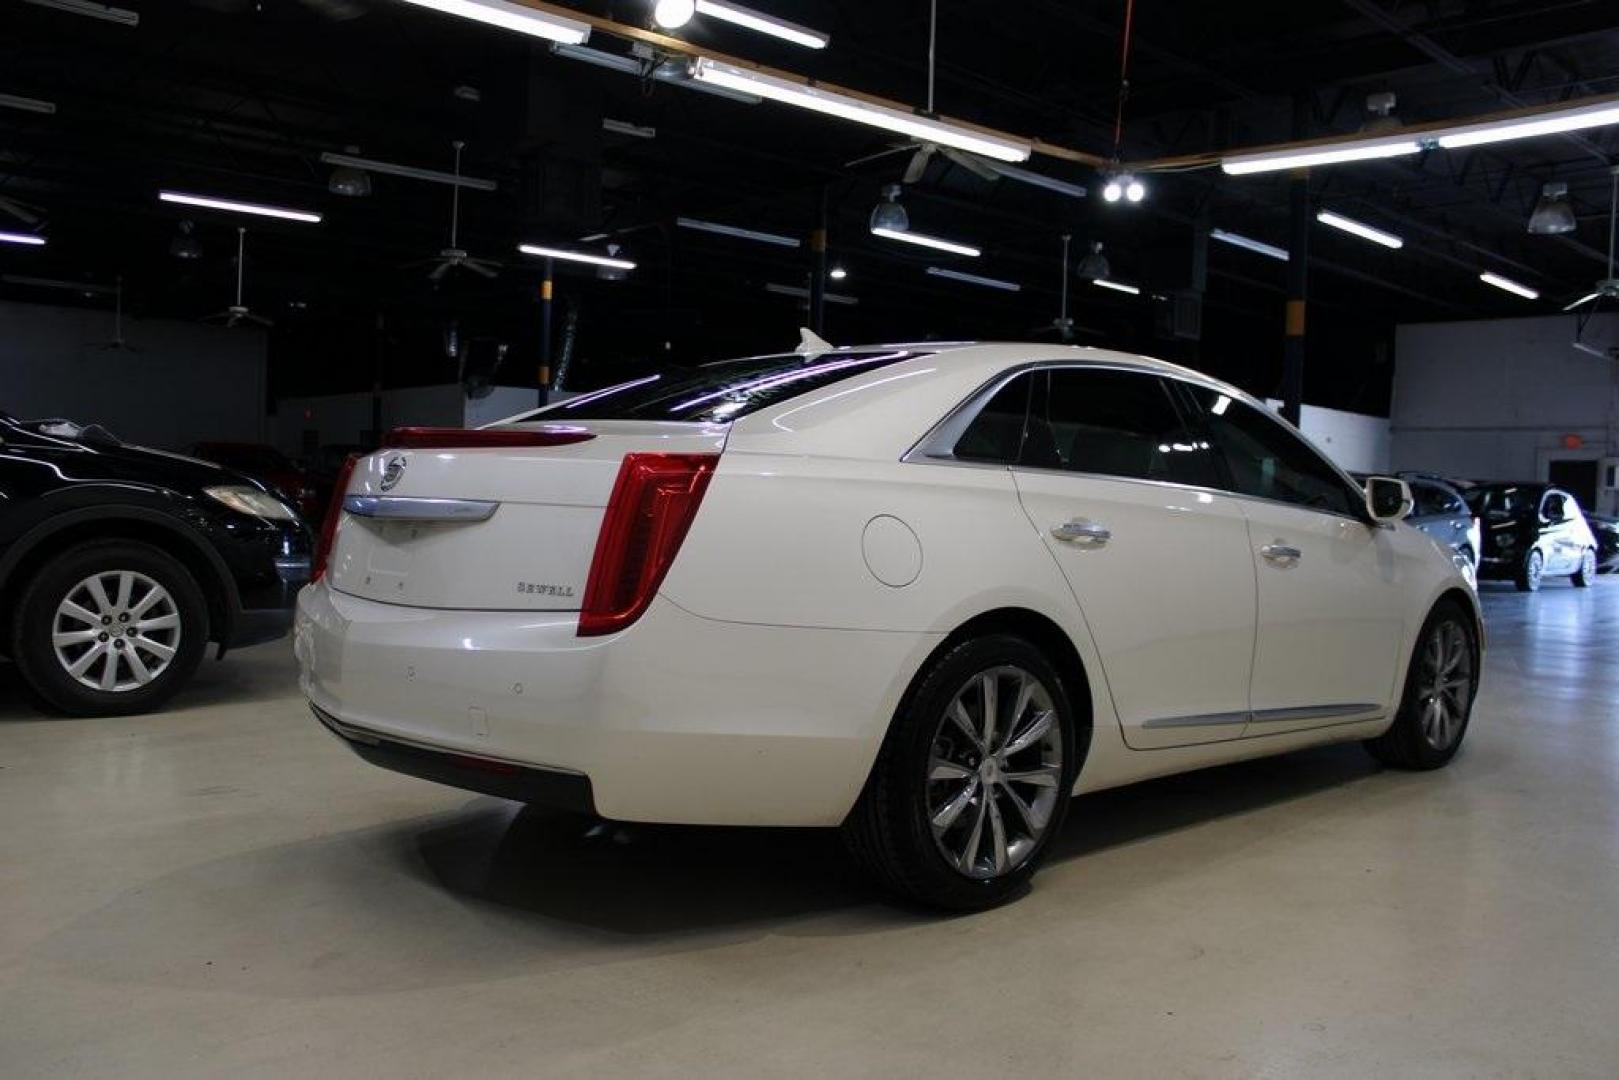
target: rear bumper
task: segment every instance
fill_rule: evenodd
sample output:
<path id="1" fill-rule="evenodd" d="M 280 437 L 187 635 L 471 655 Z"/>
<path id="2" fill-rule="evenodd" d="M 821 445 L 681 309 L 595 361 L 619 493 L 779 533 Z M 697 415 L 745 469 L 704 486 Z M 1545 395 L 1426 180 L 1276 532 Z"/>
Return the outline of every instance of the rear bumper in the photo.
<path id="1" fill-rule="evenodd" d="M 388 738 L 341 722 L 317 707 L 311 707 L 317 719 L 363 759 L 372 764 L 407 775 L 489 795 L 586 814 L 595 814 L 590 781 L 581 774 L 559 770 L 535 768 L 492 759 L 448 752 Z"/>
<path id="2" fill-rule="evenodd" d="M 337 592 L 322 580 L 300 595 L 295 641 L 304 693 L 332 723 L 378 740 L 372 745 L 343 736 L 357 752 L 380 765 L 472 790 L 489 791 L 488 771 L 443 770 L 444 755 L 580 777 L 594 812 L 618 820 L 702 824 L 798 826 L 839 824 L 857 798 L 909 677 L 938 641 L 939 635 L 764 626 L 703 619 L 660 597 L 630 629 L 606 637 L 579 638 L 575 613 L 452 611 L 380 603 Z M 514 788 L 494 794 L 527 799 Z M 400 745 L 438 757 L 404 754 Z M 544 790 L 536 800 L 556 805 Z"/>

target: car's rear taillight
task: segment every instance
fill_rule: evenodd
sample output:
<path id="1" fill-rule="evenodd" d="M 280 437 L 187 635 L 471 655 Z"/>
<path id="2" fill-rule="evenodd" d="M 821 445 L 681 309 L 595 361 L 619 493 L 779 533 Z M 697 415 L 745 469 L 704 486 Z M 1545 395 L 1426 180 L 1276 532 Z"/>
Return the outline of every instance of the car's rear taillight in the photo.
<path id="1" fill-rule="evenodd" d="M 719 458 L 715 454 L 632 453 L 625 455 L 603 519 L 583 597 L 578 636 L 595 636 L 614 632 L 632 624 L 647 609 L 688 531 Z"/>
<path id="2" fill-rule="evenodd" d="M 322 523 L 315 554 L 310 582 L 319 581 L 324 575 L 333 548 L 347 490 L 359 458 L 358 454 L 349 454 L 339 471 L 325 517 Z"/>
<path id="3" fill-rule="evenodd" d="M 477 448 L 500 447 L 539 447 L 567 445 L 587 441 L 595 437 L 591 431 L 578 427 L 555 425 L 537 429 L 468 429 L 444 427 L 398 427 L 391 430 L 381 444 L 381 449 Z"/>

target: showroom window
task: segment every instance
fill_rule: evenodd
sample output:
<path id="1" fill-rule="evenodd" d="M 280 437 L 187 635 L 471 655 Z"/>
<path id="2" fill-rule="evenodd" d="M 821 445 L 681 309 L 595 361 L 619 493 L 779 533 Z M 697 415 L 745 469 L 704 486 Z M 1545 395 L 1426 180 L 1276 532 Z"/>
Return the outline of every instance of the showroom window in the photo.
<path id="1" fill-rule="evenodd" d="M 1359 518 L 1362 498 L 1321 455 L 1271 416 L 1214 389 L 1187 387 L 1204 409 L 1208 435 L 1223 457 L 1231 478 L 1231 488 L 1239 493 Z"/>
<path id="2" fill-rule="evenodd" d="M 1195 436 L 1187 427 L 1161 380 L 1152 375 L 1101 369 L 1063 368 L 1049 370 L 1047 386 L 1036 389 L 1036 400 L 1021 463 L 1093 474 L 1206 486 L 1216 483 L 1209 444 Z"/>
<path id="3" fill-rule="evenodd" d="M 1024 373 L 1007 382 L 989 401 L 968 426 L 952 448 L 952 456 L 961 460 L 1010 464 L 1017 460 L 1023 437 L 1031 386 L 1036 373 Z"/>

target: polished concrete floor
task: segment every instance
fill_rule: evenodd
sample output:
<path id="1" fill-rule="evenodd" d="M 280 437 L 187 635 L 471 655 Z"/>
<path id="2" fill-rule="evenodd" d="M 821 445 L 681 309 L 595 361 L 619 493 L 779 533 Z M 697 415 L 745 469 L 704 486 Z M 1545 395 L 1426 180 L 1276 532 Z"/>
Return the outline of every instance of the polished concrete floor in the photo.
<path id="1" fill-rule="evenodd" d="M 1619 578 L 1588 591 L 1553 582 L 1538 596 L 1488 589 L 1491 650 L 1472 732 L 1452 768 L 1423 776 L 1380 771 L 1353 745 L 1231 767 L 1079 799 L 1055 856 L 1024 901 L 984 915 L 943 920 L 883 905 L 848 871 L 832 835 L 648 828 L 582 838 L 539 815 L 364 766 L 313 725 L 295 693 L 288 647 L 262 646 L 208 666 L 171 712 L 141 719 L 68 721 L 37 718 L 0 667 L 0 1076 L 281 1077 L 617 1076 L 1612 1077 L 1619 1074 Z"/>

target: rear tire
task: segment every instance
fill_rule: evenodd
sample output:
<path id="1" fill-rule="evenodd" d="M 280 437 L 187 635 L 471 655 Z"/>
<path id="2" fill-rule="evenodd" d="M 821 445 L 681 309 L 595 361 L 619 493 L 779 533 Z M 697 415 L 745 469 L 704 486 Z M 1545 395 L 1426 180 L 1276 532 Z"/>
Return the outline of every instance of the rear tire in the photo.
<path id="1" fill-rule="evenodd" d="M 1436 606 L 1425 623 L 1413 650 L 1400 704 L 1394 722 L 1384 734 L 1362 743 L 1372 756 L 1387 766 L 1411 770 L 1429 770 L 1441 767 L 1454 757 L 1466 732 L 1479 681 L 1476 630 L 1468 613 L 1455 602 L 1445 601 Z"/>
<path id="2" fill-rule="evenodd" d="M 1533 592 L 1540 590 L 1543 574 L 1544 558 L 1539 550 L 1531 550 L 1518 570 L 1515 580 L 1518 591 Z"/>
<path id="3" fill-rule="evenodd" d="M 902 702 L 862 794 L 842 831 L 853 856 L 887 892 L 925 905 L 953 911 L 981 911 L 1022 895 L 1064 821 L 1082 755 L 1069 688 L 1044 653 L 1023 639 L 1007 634 L 992 634 L 955 645 L 921 672 Z M 994 717 L 986 741 L 984 715 Z"/>
<path id="4" fill-rule="evenodd" d="M 1580 567 L 1571 577 L 1572 583 L 1577 587 L 1589 587 L 1594 581 L 1598 571 L 1595 552 L 1588 548 L 1583 552 Z"/>
<path id="5" fill-rule="evenodd" d="M 204 595 L 186 567 L 162 551 L 131 540 L 93 541 L 67 550 L 40 568 L 22 594 L 10 627 L 11 655 L 27 688 L 48 707 L 72 716 L 127 715 L 151 711 L 178 691 L 190 678 L 204 654 L 209 631 Z"/>

